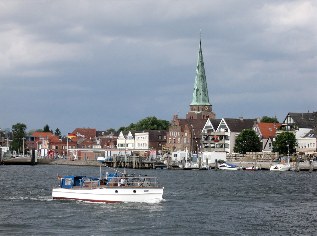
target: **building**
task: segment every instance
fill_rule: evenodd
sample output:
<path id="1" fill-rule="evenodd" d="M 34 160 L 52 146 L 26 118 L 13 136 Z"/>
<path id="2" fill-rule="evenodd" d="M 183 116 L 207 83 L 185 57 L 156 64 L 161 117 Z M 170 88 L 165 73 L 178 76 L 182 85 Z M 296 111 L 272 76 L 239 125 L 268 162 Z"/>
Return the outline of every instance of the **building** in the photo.
<path id="1" fill-rule="evenodd" d="M 168 131 L 167 134 L 167 141 L 165 149 L 170 152 L 181 151 L 188 151 L 192 153 L 198 153 L 201 149 L 201 133 L 207 119 L 215 119 L 216 116 L 212 109 L 212 105 L 209 100 L 208 88 L 207 83 L 202 50 L 201 41 L 200 39 L 199 46 L 198 59 L 197 61 L 196 74 L 193 93 L 192 97 L 192 101 L 189 106 L 189 110 L 187 114 L 185 119 L 178 118 L 178 114 L 174 116 Z"/>
<path id="2" fill-rule="evenodd" d="M 283 131 L 293 132 L 295 135 L 297 143 L 297 152 L 308 154 L 317 153 L 316 145 L 317 117 L 317 112 L 297 113 L 290 112 L 287 115 L 282 124 L 281 129 Z"/>
<path id="3" fill-rule="evenodd" d="M 202 138 L 201 142 L 202 146 L 202 151 L 207 152 L 222 152 L 233 153 L 236 138 L 243 130 L 248 129 L 252 129 L 257 120 L 258 119 L 246 119 L 242 118 L 223 118 L 220 120 L 210 120 L 210 119 L 206 122 L 204 127 L 202 131 Z"/>
<path id="4" fill-rule="evenodd" d="M 151 155 L 155 156 L 162 153 L 162 150 L 166 143 L 166 130 L 146 130 L 148 131 L 137 132 L 133 132 L 129 131 L 125 136 L 121 130 L 117 140 L 117 148 L 123 152 L 120 152 L 128 155 L 132 154 L 143 156 L 147 156 Z"/>
<path id="5" fill-rule="evenodd" d="M 190 119 L 201 120 L 201 119 L 206 120 L 209 118 L 211 119 L 215 119 L 216 115 L 215 114 L 212 110 L 212 106 L 210 102 L 209 101 L 208 89 L 205 70 L 204 65 L 202 49 L 201 45 L 201 41 L 200 39 L 198 56 L 195 81 L 192 101 L 190 104 L 190 109 L 186 116 L 186 119 Z"/>
<path id="6" fill-rule="evenodd" d="M 117 147 L 117 143 L 118 135 L 113 133 L 113 132 L 102 131 L 98 131 L 96 132 L 97 140 L 99 140 L 99 141 L 101 148 L 106 149 L 115 149 Z"/>
<path id="7" fill-rule="evenodd" d="M 269 123 L 259 122 L 254 125 L 253 129 L 257 134 L 259 137 L 262 144 L 262 151 L 268 152 L 272 152 L 273 148 L 273 143 L 275 140 L 277 131 L 281 126 L 281 124 L 279 123 Z"/>
<path id="8" fill-rule="evenodd" d="M 77 128 L 71 133 L 74 134 L 79 138 L 80 136 L 80 138 L 89 139 L 95 139 L 97 135 L 96 129 L 94 128 Z"/>

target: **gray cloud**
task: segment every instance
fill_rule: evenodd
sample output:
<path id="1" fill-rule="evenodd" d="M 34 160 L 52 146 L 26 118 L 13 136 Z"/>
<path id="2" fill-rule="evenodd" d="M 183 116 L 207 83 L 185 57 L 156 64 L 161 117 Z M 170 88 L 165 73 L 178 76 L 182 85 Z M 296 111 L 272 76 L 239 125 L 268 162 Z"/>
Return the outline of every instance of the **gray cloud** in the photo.
<path id="1" fill-rule="evenodd" d="M 192 98 L 192 91 L 194 83 L 200 29 L 202 29 L 202 42 L 210 99 L 218 118 L 242 116 L 252 118 L 265 115 L 272 116 L 276 115 L 281 121 L 289 111 L 302 112 L 316 110 L 316 99 L 313 94 L 317 84 L 316 75 L 317 51 L 316 47 L 317 35 L 316 19 L 317 7 L 315 1 L 253 1 L 249 0 L 239 1 L 150 1 L 146 0 L 118 1 L 6 1 L 0 2 L 0 98 L 4 103 L 0 123 L 0 127 L 6 128 L 17 122 L 25 122 L 29 129 L 41 128 L 47 123 L 54 129 L 58 127 L 64 134 L 77 127 L 95 127 L 99 129 L 116 128 L 136 122 L 144 117 L 153 115 L 161 119 L 170 120 L 175 113 L 185 116 Z"/>

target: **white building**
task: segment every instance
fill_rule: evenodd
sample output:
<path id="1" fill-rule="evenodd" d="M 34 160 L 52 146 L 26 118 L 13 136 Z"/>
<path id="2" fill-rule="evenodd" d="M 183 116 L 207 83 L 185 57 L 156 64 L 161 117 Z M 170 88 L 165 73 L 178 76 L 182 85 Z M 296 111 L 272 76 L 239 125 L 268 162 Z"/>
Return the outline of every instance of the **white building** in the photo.
<path id="1" fill-rule="evenodd" d="M 306 113 L 288 113 L 283 123 L 283 130 L 291 132 L 294 132 L 296 138 L 297 144 L 296 152 L 302 152 L 306 154 L 316 153 L 317 149 L 316 144 L 316 140 L 317 118 L 317 112 L 308 113 L 310 112 Z"/>
<path id="2" fill-rule="evenodd" d="M 148 150 L 149 148 L 149 133 L 147 132 L 143 132 L 139 133 L 135 133 L 135 149 L 138 150 Z"/>
<path id="3" fill-rule="evenodd" d="M 118 137 L 117 142 L 117 149 L 128 150 L 130 150 L 135 149 L 134 142 L 134 138 L 131 132 L 129 131 L 128 135 L 126 136 L 123 135 L 122 131 L 121 131 Z"/>

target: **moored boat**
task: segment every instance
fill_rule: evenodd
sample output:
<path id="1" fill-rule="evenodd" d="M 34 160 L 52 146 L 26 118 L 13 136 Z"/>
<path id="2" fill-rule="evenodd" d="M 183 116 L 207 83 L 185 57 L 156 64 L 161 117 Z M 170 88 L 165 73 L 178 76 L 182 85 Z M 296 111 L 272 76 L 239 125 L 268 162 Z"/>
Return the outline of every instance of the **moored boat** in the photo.
<path id="1" fill-rule="evenodd" d="M 69 200 L 78 200 L 90 202 L 104 202 L 108 203 L 125 202 L 138 202 L 159 203 L 163 198 L 163 191 L 164 187 L 159 186 L 156 177 L 140 176 L 129 176 L 125 174 L 113 173 L 107 175 L 103 178 L 98 177 L 76 176 L 72 175 L 59 177 L 59 187 L 53 188 L 52 193 L 52 199 Z"/>
<path id="2" fill-rule="evenodd" d="M 280 164 L 275 164 L 270 167 L 270 171 L 289 171 L 291 168 L 290 164 L 284 164 L 278 163 Z"/>
<path id="3" fill-rule="evenodd" d="M 236 165 L 228 163 L 223 163 L 219 165 L 218 164 L 218 169 L 221 170 L 240 170 L 241 168 Z"/>
<path id="4" fill-rule="evenodd" d="M 272 165 L 271 164 L 270 171 L 289 171 L 291 168 L 290 163 L 290 159 L 288 155 L 285 162 L 285 158 L 283 158 L 281 163 L 277 163 Z"/>
<path id="5" fill-rule="evenodd" d="M 249 166 L 251 167 L 246 167 L 245 170 L 248 170 L 251 171 L 249 170 L 253 171 L 261 169 L 257 166 Z"/>

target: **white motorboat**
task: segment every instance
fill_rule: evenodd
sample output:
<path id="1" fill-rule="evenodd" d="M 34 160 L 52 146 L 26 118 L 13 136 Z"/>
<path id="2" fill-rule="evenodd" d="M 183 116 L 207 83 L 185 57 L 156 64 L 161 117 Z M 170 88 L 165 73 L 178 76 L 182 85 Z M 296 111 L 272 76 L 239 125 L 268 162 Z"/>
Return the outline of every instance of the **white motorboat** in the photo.
<path id="1" fill-rule="evenodd" d="M 290 159 L 288 155 L 287 158 L 286 158 L 282 159 L 282 163 L 278 163 L 271 165 L 270 170 L 271 171 L 289 171 L 291 168 L 290 163 Z M 286 159 L 286 161 L 284 160 Z"/>
<path id="2" fill-rule="evenodd" d="M 285 164 L 277 163 L 279 164 L 275 164 L 270 167 L 270 171 L 289 171 L 291 167 L 290 164 Z"/>
<path id="3" fill-rule="evenodd" d="M 250 167 L 246 167 L 245 170 L 253 171 L 261 169 L 257 166 L 252 166 Z"/>
<path id="4" fill-rule="evenodd" d="M 128 176 L 124 174 L 112 173 L 114 174 L 107 174 L 105 178 L 81 176 L 76 176 L 68 175 L 70 176 L 59 177 L 59 187 L 52 189 L 52 199 L 69 200 L 78 200 L 90 202 L 105 202 L 109 203 L 122 202 L 140 202 L 155 203 L 160 202 L 163 198 L 163 191 L 164 187 L 159 186 L 156 177 L 140 176 Z"/>
<path id="5" fill-rule="evenodd" d="M 231 164 L 227 163 L 223 163 L 219 165 L 218 164 L 218 169 L 221 170 L 238 170 L 241 168 L 236 165 Z"/>

